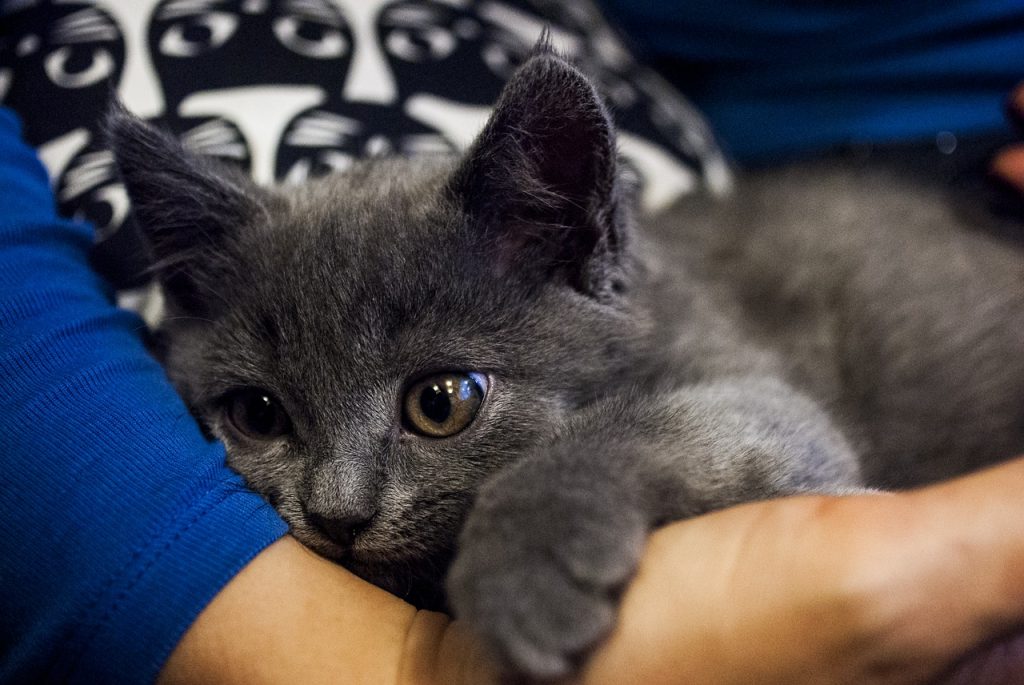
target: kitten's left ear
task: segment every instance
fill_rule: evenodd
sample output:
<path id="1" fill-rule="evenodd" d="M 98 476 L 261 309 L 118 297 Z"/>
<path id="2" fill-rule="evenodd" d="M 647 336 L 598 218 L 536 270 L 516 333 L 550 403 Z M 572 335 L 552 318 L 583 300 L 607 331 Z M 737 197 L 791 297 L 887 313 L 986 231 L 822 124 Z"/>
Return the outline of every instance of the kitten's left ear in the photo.
<path id="1" fill-rule="evenodd" d="M 489 120 L 452 179 L 450 188 L 477 230 L 484 233 L 490 253 L 501 270 L 537 268 L 567 276 L 573 288 L 601 299 L 621 284 L 621 265 L 627 222 L 617 170 L 617 154 L 613 124 L 596 90 L 584 75 L 558 55 L 542 40 L 534 54 L 513 76 L 504 89 Z"/>
<path id="2" fill-rule="evenodd" d="M 137 226 L 149 247 L 155 271 L 169 300 L 185 311 L 194 314 L 208 314 L 224 276 L 231 267 L 231 261 L 225 256 L 245 225 L 264 212 L 264 198 L 254 184 L 234 169 L 191 153 L 175 137 L 140 120 L 115 103 L 105 120 L 106 136 L 130 199 Z"/>

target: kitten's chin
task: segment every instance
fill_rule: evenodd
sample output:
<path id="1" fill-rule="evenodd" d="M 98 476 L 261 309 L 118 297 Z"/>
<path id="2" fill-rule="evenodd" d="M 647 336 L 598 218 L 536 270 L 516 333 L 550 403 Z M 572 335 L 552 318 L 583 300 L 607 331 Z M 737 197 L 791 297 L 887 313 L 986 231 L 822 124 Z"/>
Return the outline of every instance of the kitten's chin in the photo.
<path id="1" fill-rule="evenodd" d="M 443 575 L 433 576 L 421 573 L 403 573 L 392 568 L 386 568 L 347 560 L 342 562 L 345 567 L 360 577 L 411 604 L 416 608 L 442 612 L 447 612 L 447 598 L 444 590 Z"/>
<path id="2" fill-rule="evenodd" d="M 345 555 L 338 563 L 365 580 L 383 589 L 418 608 L 444 612 L 447 608 L 444 586 L 444 580 L 450 560 L 408 559 L 399 562 L 382 560 L 356 553 Z"/>
<path id="3" fill-rule="evenodd" d="M 361 578 L 393 594 L 417 608 L 443 612 L 447 611 L 446 598 L 444 590 L 444 579 L 451 560 L 450 555 L 440 555 L 434 559 L 396 558 L 376 552 L 341 546 L 321 536 L 293 531 L 293 535 L 304 545 L 331 562 L 341 565 Z"/>
<path id="4" fill-rule="evenodd" d="M 292 536 L 309 549 L 328 560 L 339 565 L 347 566 L 345 560 L 349 554 L 349 550 L 342 546 L 314 533 L 309 533 L 293 528 L 291 531 Z"/>

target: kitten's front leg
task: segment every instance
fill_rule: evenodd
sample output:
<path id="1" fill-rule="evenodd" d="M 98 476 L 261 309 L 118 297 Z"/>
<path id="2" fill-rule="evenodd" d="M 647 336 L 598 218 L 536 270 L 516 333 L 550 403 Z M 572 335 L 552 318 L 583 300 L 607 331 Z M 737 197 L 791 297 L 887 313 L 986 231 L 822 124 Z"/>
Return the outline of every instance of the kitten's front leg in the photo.
<path id="1" fill-rule="evenodd" d="M 494 477 L 481 490 L 460 538 L 460 550 L 448 578 L 449 596 L 456 615 L 485 639 L 511 669 L 539 679 L 570 673 L 580 659 L 612 629 L 619 594 L 634 571 L 649 532 L 656 525 L 741 502 L 800 492 L 841 492 L 861 485 L 854 455 L 824 413 L 814 403 L 777 379 L 739 379 L 695 386 L 653 396 L 635 392 L 607 398 L 582 410 L 553 442 L 539 447 Z"/>

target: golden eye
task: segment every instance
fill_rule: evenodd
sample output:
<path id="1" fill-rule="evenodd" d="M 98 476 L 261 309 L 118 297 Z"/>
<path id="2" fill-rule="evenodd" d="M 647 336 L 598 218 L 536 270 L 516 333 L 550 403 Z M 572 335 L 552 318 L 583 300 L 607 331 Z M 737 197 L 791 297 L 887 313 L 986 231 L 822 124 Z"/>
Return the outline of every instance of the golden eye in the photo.
<path id="1" fill-rule="evenodd" d="M 472 372 L 448 372 L 427 377 L 414 384 L 407 392 L 404 402 L 404 413 L 407 426 L 424 436 L 440 438 L 452 436 L 466 428 L 474 419 L 487 392 L 488 380 L 483 374 Z"/>

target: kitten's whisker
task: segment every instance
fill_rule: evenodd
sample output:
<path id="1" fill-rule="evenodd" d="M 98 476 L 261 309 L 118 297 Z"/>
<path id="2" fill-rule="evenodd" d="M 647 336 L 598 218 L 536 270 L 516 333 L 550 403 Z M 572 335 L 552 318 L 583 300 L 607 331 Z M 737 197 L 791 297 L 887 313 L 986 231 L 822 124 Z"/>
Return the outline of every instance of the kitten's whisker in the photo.
<path id="1" fill-rule="evenodd" d="M 186 315 L 180 315 L 178 316 L 164 317 L 161 321 L 161 323 L 172 321 L 196 321 L 213 324 L 216 322 L 211 319 L 203 317 Z"/>

